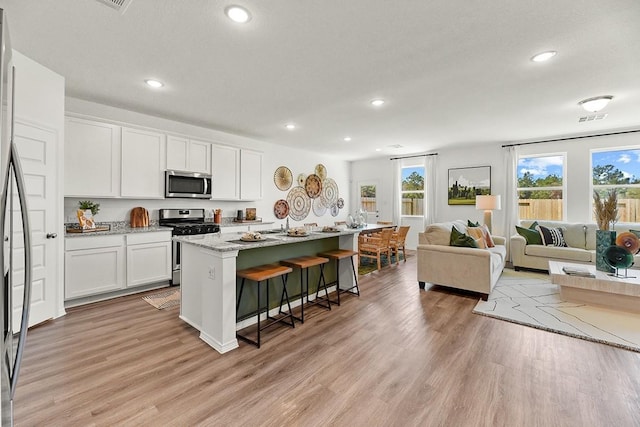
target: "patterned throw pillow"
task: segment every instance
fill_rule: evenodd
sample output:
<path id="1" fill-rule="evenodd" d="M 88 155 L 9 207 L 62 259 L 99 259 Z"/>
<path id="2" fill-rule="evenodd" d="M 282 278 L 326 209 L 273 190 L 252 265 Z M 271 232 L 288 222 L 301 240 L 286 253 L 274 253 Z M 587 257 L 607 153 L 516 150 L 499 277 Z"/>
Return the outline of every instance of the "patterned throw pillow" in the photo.
<path id="1" fill-rule="evenodd" d="M 470 227 L 480 227 L 480 226 L 479 222 L 472 222 L 471 220 L 467 220 L 467 226 Z"/>
<path id="2" fill-rule="evenodd" d="M 490 248 L 495 247 L 495 244 L 487 225 L 486 224 L 481 226 L 482 230 L 483 230 L 483 234 L 486 244 L 487 247 Z"/>
<path id="3" fill-rule="evenodd" d="M 485 240 L 484 236 L 484 232 L 482 228 L 480 227 L 468 227 L 467 230 L 468 234 L 475 240 L 478 247 L 483 249 L 487 248 L 486 240 Z"/>
<path id="4" fill-rule="evenodd" d="M 539 225 L 535 228 L 537 228 L 540 234 L 542 240 L 542 244 L 547 246 L 568 247 L 564 239 L 563 233 L 561 228 L 551 228 Z"/>

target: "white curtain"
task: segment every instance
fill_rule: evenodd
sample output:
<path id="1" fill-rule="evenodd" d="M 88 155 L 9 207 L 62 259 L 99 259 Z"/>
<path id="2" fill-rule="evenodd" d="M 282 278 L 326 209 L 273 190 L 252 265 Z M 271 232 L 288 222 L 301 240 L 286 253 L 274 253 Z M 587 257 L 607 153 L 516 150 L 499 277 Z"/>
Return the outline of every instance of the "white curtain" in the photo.
<path id="1" fill-rule="evenodd" d="M 506 175 L 506 193 L 504 199 L 505 212 L 503 228 L 507 246 L 507 259 L 510 260 L 510 253 L 509 244 L 510 236 L 515 233 L 515 227 L 518 223 L 518 207 L 517 178 L 518 150 L 516 146 L 505 147 L 505 153 L 504 160 Z"/>
<path id="2" fill-rule="evenodd" d="M 394 224 L 401 225 L 401 190 L 402 180 L 401 176 L 402 170 L 402 159 L 394 159 L 393 162 L 393 198 L 392 215 Z"/>
<path id="3" fill-rule="evenodd" d="M 435 222 L 436 214 L 436 199 L 435 195 L 436 191 L 436 169 L 437 155 L 429 155 L 424 157 L 425 179 L 424 215 L 423 230 L 428 225 Z"/>

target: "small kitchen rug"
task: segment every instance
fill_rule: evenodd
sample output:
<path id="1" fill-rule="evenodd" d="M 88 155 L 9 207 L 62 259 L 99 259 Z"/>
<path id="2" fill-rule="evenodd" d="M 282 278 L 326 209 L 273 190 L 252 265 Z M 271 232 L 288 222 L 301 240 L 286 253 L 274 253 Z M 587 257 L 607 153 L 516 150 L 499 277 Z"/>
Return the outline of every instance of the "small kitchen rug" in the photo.
<path id="1" fill-rule="evenodd" d="M 516 272 L 506 269 L 486 301 L 480 300 L 473 311 L 475 313 L 556 333 L 640 352 L 640 314 L 621 311 L 584 304 L 563 301 L 560 297 L 558 286 L 550 282 L 549 275 L 529 272 Z"/>
<path id="2" fill-rule="evenodd" d="M 180 305 L 180 289 L 173 289 L 175 290 L 166 291 L 154 294 L 149 295 L 142 297 L 143 300 L 150 304 L 158 309 L 164 309 L 176 307 Z"/>

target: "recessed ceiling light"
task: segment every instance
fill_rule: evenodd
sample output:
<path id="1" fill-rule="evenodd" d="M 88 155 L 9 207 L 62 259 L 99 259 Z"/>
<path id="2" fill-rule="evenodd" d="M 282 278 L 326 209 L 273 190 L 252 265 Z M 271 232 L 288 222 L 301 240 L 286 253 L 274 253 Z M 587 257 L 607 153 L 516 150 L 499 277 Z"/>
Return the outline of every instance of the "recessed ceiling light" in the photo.
<path id="1" fill-rule="evenodd" d="M 292 123 L 289 123 L 284 126 L 289 130 L 293 130 L 296 129 L 296 125 Z"/>
<path id="2" fill-rule="evenodd" d="M 375 151 L 378 152 L 382 151 L 382 149 L 380 148 L 376 148 Z"/>
<path id="3" fill-rule="evenodd" d="M 386 102 L 382 99 L 374 99 L 371 101 L 371 105 L 378 107 L 379 106 L 381 106 Z"/>
<path id="4" fill-rule="evenodd" d="M 144 81 L 147 85 L 153 88 L 159 88 L 164 86 L 164 84 L 158 80 L 148 79 Z"/>
<path id="5" fill-rule="evenodd" d="M 233 21 L 237 23 L 248 23 L 251 19 L 251 15 L 249 11 L 245 8 L 237 5 L 228 6 L 225 10 L 225 14 Z"/>
<path id="6" fill-rule="evenodd" d="M 577 103 L 582 106 L 586 111 L 595 113 L 603 109 L 613 98 L 613 96 L 608 95 L 606 96 L 600 96 L 586 99 Z"/>
<path id="7" fill-rule="evenodd" d="M 545 52 L 539 53 L 533 56 L 531 59 L 534 62 L 544 62 L 548 60 L 557 55 L 557 51 L 547 51 Z"/>
<path id="8" fill-rule="evenodd" d="M 343 140 L 347 142 L 351 141 L 352 139 L 353 138 L 346 136 L 348 137 L 344 137 Z"/>

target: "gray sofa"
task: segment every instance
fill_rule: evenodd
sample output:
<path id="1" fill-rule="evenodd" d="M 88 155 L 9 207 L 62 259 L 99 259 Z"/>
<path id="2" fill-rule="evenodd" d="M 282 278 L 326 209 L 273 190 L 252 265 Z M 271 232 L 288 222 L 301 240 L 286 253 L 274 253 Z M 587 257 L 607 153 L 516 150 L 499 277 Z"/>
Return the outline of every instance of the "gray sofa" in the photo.
<path id="1" fill-rule="evenodd" d="M 425 289 L 426 283 L 441 285 L 481 293 L 485 301 L 499 278 L 505 265 L 506 253 L 505 238 L 497 236 L 492 236 L 496 247 L 484 249 L 449 246 L 451 227 L 455 225 L 459 231 L 466 233 L 467 226 L 465 222 L 459 220 L 451 222 L 437 223 L 427 226 L 424 232 L 419 233 L 419 243 L 417 249 L 417 276 L 420 288 Z"/>
<path id="2" fill-rule="evenodd" d="M 537 245 L 527 245 L 525 238 L 516 233 L 510 237 L 510 254 L 514 269 L 525 268 L 543 270 L 548 270 L 548 264 L 550 260 L 580 263 L 595 263 L 596 233 L 597 228 L 596 224 L 573 223 L 550 221 L 538 221 L 538 224 L 549 227 L 562 229 L 564 238 L 568 247 L 560 247 Z M 522 221 L 521 226 L 525 228 L 529 227 L 533 221 Z M 617 232 L 629 231 L 629 228 L 615 226 Z M 640 266 L 640 256 L 635 255 L 635 267 Z"/>

